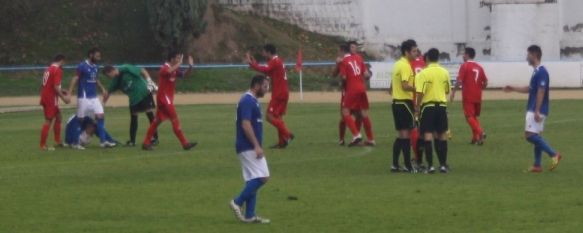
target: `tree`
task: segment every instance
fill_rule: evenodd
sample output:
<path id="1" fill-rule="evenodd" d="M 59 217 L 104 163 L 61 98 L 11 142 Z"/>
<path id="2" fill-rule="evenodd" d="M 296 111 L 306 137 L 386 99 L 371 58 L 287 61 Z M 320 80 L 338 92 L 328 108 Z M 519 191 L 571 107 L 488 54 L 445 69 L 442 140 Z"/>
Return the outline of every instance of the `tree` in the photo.
<path id="1" fill-rule="evenodd" d="M 164 50 L 164 54 L 173 50 L 188 51 L 190 47 L 190 41 L 203 33 L 206 27 L 206 23 L 203 18 L 207 8 L 207 0 L 146 0 L 147 4 L 150 24 L 154 37 Z"/>

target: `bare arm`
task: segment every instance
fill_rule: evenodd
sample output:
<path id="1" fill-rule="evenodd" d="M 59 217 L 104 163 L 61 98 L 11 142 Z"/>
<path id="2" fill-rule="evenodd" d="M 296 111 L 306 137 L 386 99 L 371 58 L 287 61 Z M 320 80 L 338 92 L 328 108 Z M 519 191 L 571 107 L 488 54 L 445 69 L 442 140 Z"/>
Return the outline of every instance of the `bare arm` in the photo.
<path id="1" fill-rule="evenodd" d="M 257 139 L 255 134 L 250 120 L 243 120 L 242 123 L 242 127 L 245 135 L 247 139 L 251 142 L 255 149 L 256 154 L 258 159 L 262 158 L 264 155 L 262 148 Z"/>
<path id="2" fill-rule="evenodd" d="M 461 88 L 460 87 L 459 82 L 456 82 L 456 83 L 452 89 L 450 96 L 450 102 L 453 102 L 455 98 L 455 96 L 457 89 Z"/>
<path id="3" fill-rule="evenodd" d="M 72 95 L 73 91 L 74 88 L 77 83 L 79 78 L 78 76 L 74 76 L 71 80 L 71 82 L 70 82 L 68 91 L 69 95 Z"/>
<path id="4" fill-rule="evenodd" d="M 65 95 L 62 91 L 61 89 L 61 85 L 54 85 L 54 89 L 57 94 L 66 104 L 70 103 L 70 99 L 69 95 Z"/>
<path id="5" fill-rule="evenodd" d="M 507 86 L 502 89 L 506 92 L 515 92 L 522 93 L 526 94 L 529 93 L 529 88 L 528 86 L 520 87 L 511 86 Z"/>
<path id="6" fill-rule="evenodd" d="M 402 81 L 401 86 L 402 84 L 402 88 L 404 91 L 415 92 L 415 87 L 414 87 L 410 85 L 409 84 L 407 81 Z"/>
<path id="7" fill-rule="evenodd" d="M 149 74 L 146 69 L 142 68 L 141 71 L 142 77 L 146 80 L 152 79 L 151 78 Z"/>
<path id="8" fill-rule="evenodd" d="M 187 69 L 183 75 L 183 77 L 187 77 L 192 72 L 194 64 L 194 61 L 192 56 L 189 56 L 188 59 L 189 68 Z"/>

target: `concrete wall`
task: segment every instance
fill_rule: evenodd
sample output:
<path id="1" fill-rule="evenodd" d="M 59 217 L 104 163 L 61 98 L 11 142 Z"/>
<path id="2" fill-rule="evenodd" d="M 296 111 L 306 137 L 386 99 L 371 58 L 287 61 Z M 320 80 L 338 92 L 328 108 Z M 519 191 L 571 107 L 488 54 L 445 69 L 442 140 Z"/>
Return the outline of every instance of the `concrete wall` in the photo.
<path id="1" fill-rule="evenodd" d="M 581 59 L 583 55 L 583 0 L 560 0 L 552 4 L 496 4 L 489 6 L 482 6 L 482 0 L 309 0 L 217 0 L 222 4 L 243 11 L 250 11 L 300 26 L 308 30 L 330 35 L 334 35 L 363 41 L 367 52 L 389 60 L 398 56 L 398 46 L 403 39 L 413 38 L 418 41 L 422 49 L 436 47 L 443 51 L 443 60 L 460 61 L 459 54 L 466 45 L 477 48 L 479 60 L 523 60 L 526 43 L 542 43 L 546 60 L 571 59 Z M 515 2 L 527 2 L 532 0 L 516 0 Z"/>

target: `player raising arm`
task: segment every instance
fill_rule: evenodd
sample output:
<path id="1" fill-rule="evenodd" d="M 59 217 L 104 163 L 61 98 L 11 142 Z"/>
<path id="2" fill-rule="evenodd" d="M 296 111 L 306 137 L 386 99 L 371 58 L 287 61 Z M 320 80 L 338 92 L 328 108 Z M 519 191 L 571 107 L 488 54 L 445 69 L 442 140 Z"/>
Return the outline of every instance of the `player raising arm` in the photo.
<path id="1" fill-rule="evenodd" d="M 271 99 L 267 111 L 267 121 L 271 123 L 278 131 L 278 143 L 270 148 L 275 149 L 285 149 L 294 138 L 294 136 L 287 128 L 283 118 L 287 111 L 289 96 L 288 82 L 285 67 L 285 65 L 282 60 L 277 54 L 277 50 L 275 46 L 267 43 L 263 48 L 262 54 L 268 61 L 267 65 L 263 66 L 258 64 L 256 60 L 248 52 L 246 55 L 246 59 L 250 67 L 251 68 L 268 76 L 271 80 L 273 89 Z"/>
<path id="2" fill-rule="evenodd" d="M 536 45 L 532 45 L 527 50 L 527 60 L 530 66 L 534 67 L 534 71 L 530 81 L 530 85 L 522 87 L 510 86 L 505 86 L 504 91 L 509 92 L 516 92 L 528 94 L 527 108 L 525 130 L 525 137 L 527 141 L 534 145 L 534 165 L 527 171 L 535 173 L 539 173 L 543 171 L 541 164 L 543 150 L 552 158 L 552 163 L 550 167 L 550 171 L 556 169 L 562 157 L 559 152 L 557 152 L 543 139 L 541 135 L 544 129 L 544 123 L 549 114 L 549 93 L 550 79 L 549 74 L 545 67 L 541 65 L 542 49 Z"/>
<path id="3" fill-rule="evenodd" d="M 42 83 L 40 105 L 42 105 L 44 114 L 45 120 L 41 130 L 41 135 L 40 146 L 41 150 L 54 150 L 54 148 L 46 146 L 46 142 L 49 132 L 52 123 L 53 125 L 55 145 L 62 147 L 63 145 L 61 139 L 61 128 L 62 116 L 58 104 L 58 98 L 62 99 L 66 104 L 70 103 L 70 96 L 65 91 L 61 89 L 62 72 L 62 67 L 65 61 L 65 56 L 60 54 L 55 56 L 51 64 L 44 73 Z"/>
<path id="4" fill-rule="evenodd" d="M 184 59 L 184 55 L 176 51 L 168 53 L 167 61 L 161 68 L 159 72 L 159 86 L 158 93 L 156 97 L 157 101 L 157 107 L 156 116 L 154 120 L 151 124 L 144 139 L 142 147 L 143 150 L 153 150 L 153 146 L 152 139 L 157 132 L 158 127 L 164 120 L 170 120 L 171 122 L 174 133 L 179 140 L 184 150 L 189 150 L 193 148 L 197 145 L 197 142 L 188 142 L 181 129 L 180 123 L 174 104 L 175 87 L 177 78 L 188 76 L 192 70 L 194 63 L 192 56 L 188 57 L 189 68 L 184 73 L 180 68 Z"/>

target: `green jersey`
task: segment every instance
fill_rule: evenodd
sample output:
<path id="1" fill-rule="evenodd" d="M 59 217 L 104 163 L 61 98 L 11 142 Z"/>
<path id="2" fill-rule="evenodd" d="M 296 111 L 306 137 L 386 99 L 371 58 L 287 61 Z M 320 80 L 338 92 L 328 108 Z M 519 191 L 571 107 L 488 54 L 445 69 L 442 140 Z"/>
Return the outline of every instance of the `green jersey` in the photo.
<path id="1" fill-rule="evenodd" d="M 119 69 L 119 75 L 113 79 L 109 87 L 108 92 L 112 93 L 117 90 L 120 90 L 129 97 L 129 103 L 131 107 L 139 103 L 146 97 L 150 94 L 147 85 L 147 81 L 143 78 L 141 73 L 141 69 L 137 67 L 132 65 L 125 64 L 117 68 Z"/>

